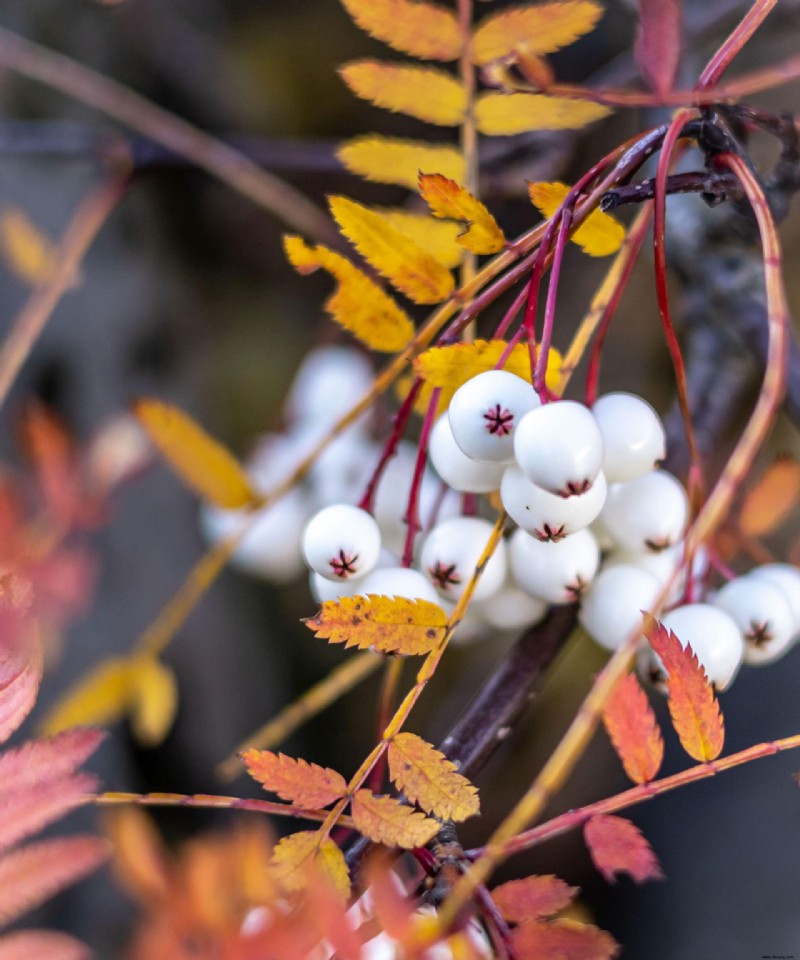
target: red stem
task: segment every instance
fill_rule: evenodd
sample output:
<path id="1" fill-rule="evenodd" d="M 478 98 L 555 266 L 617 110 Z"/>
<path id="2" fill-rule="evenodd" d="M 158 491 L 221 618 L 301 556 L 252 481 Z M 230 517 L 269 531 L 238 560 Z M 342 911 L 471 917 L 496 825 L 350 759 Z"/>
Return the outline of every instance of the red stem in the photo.
<path id="1" fill-rule="evenodd" d="M 432 393 L 420 434 L 418 445 L 417 459 L 410 489 L 405 521 L 408 527 L 402 560 L 402 565 L 409 568 L 413 561 L 413 553 L 416 534 L 420 528 L 418 513 L 418 498 L 427 458 L 427 450 L 430 433 L 435 419 L 441 388 L 435 388 Z"/>
<path id="2" fill-rule="evenodd" d="M 571 221 L 571 210 L 566 208 L 562 211 L 560 225 L 552 262 L 543 322 L 542 335 L 537 364 L 533 373 L 533 386 L 544 402 L 549 398 L 546 388 L 546 376 L 555 318 L 555 310 L 558 287 L 565 248 L 570 235 Z"/>
<path id="3" fill-rule="evenodd" d="M 695 89 L 701 91 L 716 85 L 724 72 L 760 26 L 766 17 L 777 4 L 777 0 L 756 0 L 752 7 L 718 49 L 709 61 L 700 76 Z"/>

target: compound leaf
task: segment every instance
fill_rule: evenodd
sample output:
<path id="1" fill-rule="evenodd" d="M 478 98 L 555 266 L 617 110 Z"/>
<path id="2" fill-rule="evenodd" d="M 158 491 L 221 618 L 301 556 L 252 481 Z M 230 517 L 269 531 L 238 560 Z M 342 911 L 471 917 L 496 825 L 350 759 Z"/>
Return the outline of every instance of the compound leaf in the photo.
<path id="1" fill-rule="evenodd" d="M 625 228 L 621 222 L 609 214 L 599 210 L 593 210 L 582 225 L 572 234 L 571 240 L 579 245 L 590 256 L 605 256 L 615 253 L 620 247 L 625 237 Z M 569 192 L 569 187 L 561 182 L 529 183 L 529 193 L 531 200 L 543 216 L 548 219 L 552 218 Z"/>
<path id="2" fill-rule="evenodd" d="M 352 814 L 357 829 L 366 837 L 374 842 L 409 849 L 425 845 L 438 831 L 441 825 L 435 820 L 427 817 L 422 813 L 394 798 L 386 796 L 375 796 L 370 791 L 363 789 L 357 791 L 352 801 Z"/>
<path id="3" fill-rule="evenodd" d="M 421 59 L 449 61 L 460 57 L 463 41 L 457 18 L 451 11 L 437 4 L 407 0 L 342 0 L 343 5 L 359 27 L 373 36 L 400 51 Z"/>
<path id="4" fill-rule="evenodd" d="M 474 63 L 481 65 L 512 55 L 518 47 L 523 46 L 531 53 L 539 55 L 551 53 L 571 43 L 592 30 L 602 14 L 604 8 L 590 0 L 563 0 L 563 2 L 552 2 L 507 9 L 484 19 L 475 31 L 472 47 Z"/>
<path id="5" fill-rule="evenodd" d="M 333 643 L 344 643 L 347 648 L 354 647 L 361 649 L 372 648 L 381 653 L 412 655 L 428 654 L 444 637 L 448 617 L 441 607 L 426 600 L 372 595 L 367 596 L 342 597 L 334 601 L 324 601 L 318 617 L 306 619 L 305 623 L 316 635 Z"/>
<path id="6" fill-rule="evenodd" d="M 388 764 L 391 779 L 410 801 L 415 802 L 427 812 L 441 818 L 461 821 L 479 813 L 480 805 L 477 790 L 467 778 L 458 773 L 455 765 L 438 750 L 426 741 L 412 733 L 401 732 L 393 738 L 388 747 Z"/>
<path id="7" fill-rule="evenodd" d="M 288 891 L 302 890 L 307 886 L 310 877 L 322 879 L 335 891 L 343 897 L 348 896 L 350 888 L 349 873 L 343 854 L 338 847 L 329 837 L 321 841 L 319 831 L 301 831 L 282 838 L 275 848 L 271 863 L 275 879 Z"/>
<path id="8" fill-rule="evenodd" d="M 520 960 L 610 960 L 618 955 L 619 945 L 608 933 L 593 925 L 580 923 L 569 919 L 563 919 L 550 922 L 533 922 L 520 924 L 512 933 L 512 944 L 515 956 Z"/>
<path id="9" fill-rule="evenodd" d="M 404 113 L 429 123 L 446 126 L 455 126 L 462 123 L 467 105 L 467 96 L 464 87 L 456 78 L 440 69 L 403 64 L 388 63 L 365 58 L 345 65 L 338 71 L 352 92 L 361 98 L 389 111 Z"/>
<path id="10" fill-rule="evenodd" d="M 654 852 L 636 825 L 624 818 L 610 815 L 597 815 L 588 820 L 584 828 L 584 837 L 594 864 L 608 882 L 614 882 L 618 873 L 628 873 L 638 884 L 649 880 L 663 879 L 663 873 Z"/>
<path id="11" fill-rule="evenodd" d="M 505 340 L 477 340 L 471 343 L 461 343 L 431 348 L 415 359 L 414 364 L 415 373 L 433 388 L 456 389 L 479 373 L 495 368 L 509 345 Z M 504 365 L 503 369 L 531 382 L 530 353 L 526 344 L 517 344 L 512 349 Z M 560 378 L 561 357 L 557 350 L 550 350 L 546 380 L 548 387 L 555 388 Z"/>
<path id="12" fill-rule="evenodd" d="M 661 766 L 664 752 L 664 745 L 659 726 L 649 701 L 635 674 L 629 673 L 616 684 L 604 708 L 603 721 L 610 740 L 619 757 L 628 776 L 636 783 L 645 783 L 655 778 Z"/>
<path id="13" fill-rule="evenodd" d="M 453 276 L 446 267 L 408 238 L 395 229 L 377 213 L 343 196 L 329 197 L 331 210 L 343 234 L 375 269 L 389 280 L 392 285 L 417 303 L 437 303 L 447 298 L 454 289 Z"/>
<path id="14" fill-rule="evenodd" d="M 480 132 L 490 136 L 500 136 L 513 135 L 528 131 L 541 130 L 579 129 L 606 116 L 611 112 L 608 107 L 588 101 L 548 96 L 544 94 L 524 93 L 491 93 L 484 94 L 477 99 L 475 110 L 476 121 Z"/>
<path id="15" fill-rule="evenodd" d="M 397 138 L 368 135 L 354 138 L 341 144 L 337 150 L 337 157 L 349 171 L 371 181 L 404 186 L 413 190 L 417 188 L 419 171 L 438 172 L 458 182 L 463 181 L 465 174 L 465 163 L 462 153 L 455 147 Z"/>
<path id="16" fill-rule="evenodd" d="M 555 875 L 534 875 L 510 881 L 492 889 L 492 897 L 501 913 L 508 922 L 515 923 L 527 922 L 557 913 L 567 907 L 578 892 L 578 888 L 569 885 Z"/>
<path id="17" fill-rule="evenodd" d="M 298 236 L 286 236 L 283 241 L 287 258 L 299 273 L 307 275 L 321 268 L 331 274 L 337 282 L 337 288 L 325 303 L 325 308 L 334 320 L 373 350 L 384 352 L 396 352 L 403 348 L 414 333 L 413 322 L 388 293 L 345 257 L 320 244 L 309 246 Z"/>
<path id="18" fill-rule="evenodd" d="M 242 508 L 256 501 L 257 497 L 243 468 L 227 449 L 205 432 L 197 423 L 181 410 L 160 400 L 147 398 L 138 400 L 134 405 L 133 412 L 153 442 L 185 483 L 203 498 L 224 509 Z"/>
<path id="19" fill-rule="evenodd" d="M 287 801 L 309 809 L 324 807 L 343 796 L 347 788 L 347 783 L 337 771 L 307 762 L 301 758 L 296 759 L 266 750 L 251 749 L 242 753 L 241 757 L 250 775 L 265 787 Z"/>
<path id="20" fill-rule="evenodd" d="M 467 225 L 457 242 L 475 254 L 489 254 L 501 251 L 505 245 L 505 237 L 489 210 L 467 190 L 454 181 L 440 174 L 422 174 L 419 178 L 420 192 L 436 218 L 459 220 Z"/>

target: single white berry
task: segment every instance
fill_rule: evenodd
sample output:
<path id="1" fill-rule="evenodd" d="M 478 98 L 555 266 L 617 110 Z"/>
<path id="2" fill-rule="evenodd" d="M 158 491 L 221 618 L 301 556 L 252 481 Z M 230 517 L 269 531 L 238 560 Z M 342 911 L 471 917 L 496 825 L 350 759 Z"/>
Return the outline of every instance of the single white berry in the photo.
<path id="1" fill-rule="evenodd" d="M 631 393 L 615 392 L 599 397 L 591 409 L 602 435 L 604 448 L 603 470 L 609 483 L 625 482 L 642 475 L 656 468 L 666 455 L 666 435 L 662 422 L 653 408 L 642 398 Z"/>
<path id="2" fill-rule="evenodd" d="M 524 530 L 542 541 L 557 541 L 586 527 L 598 516 L 605 501 L 607 487 L 602 472 L 598 475 L 591 488 L 583 495 L 564 498 L 547 491 L 528 480 L 518 466 L 509 466 L 505 471 L 500 488 L 501 498 L 505 509 L 514 521 Z"/>
<path id="3" fill-rule="evenodd" d="M 787 563 L 771 563 L 758 566 L 752 569 L 748 575 L 752 577 L 764 578 L 781 590 L 791 609 L 794 621 L 794 635 L 796 640 L 800 633 L 800 568 Z"/>
<path id="4" fill-rule="evenodd" d="M 442 597 L 456 602 L 461 596 L 485 548 L 494 526 L 484 519 L 473 517 L 457 517 L 442 522 L 435 526 L 425 540 L 420 556 L 420 567 Z M 473 596 L 475 600 L 487 597 L 500 588 L 506 576 L 506 545 L 501 541 L 488 562 L 478 582 Z"/>
<path id="5" fill-rule="evenodd" d="M 359 588 L 354 595 L 377 595 L 401 597 L 409 599 L 420 599 L 435 603 L 439 603 L 439 596 L 431 584 L 418 570 L 398 566 L 376 569 L 359 581 Z"/>
<path id="6" fill-rule="evenodd" d="M 636 552 L 664 550 L 678 542 L 682 536 L 688 520 L 688 499 L 684 488 L 674 476 L 663 470 L 657 470 L 621 484 L 611 484 L 601 515 L 601 522 L 620 547 Z"/>
<path id="7" fill-rule="evenodd" d="M 431 432 L 428 450 L 431 462 L 438 475 L 452 488 L 461 492 L 486 493 L 496 490 L 500 484 L 505 465 L 485 462 L 480 463 L 468 457 L 460 448 L 453 437 L 447 412 L 438 419 Z"/>
<path id="8" fill-rule="evenodd" d="M 313 349 L 305 356 L 296 373 L 286 399 L 285 409 L 288 420 L 293 424 L 310 425 L 320 431 L 325 431 L 363 397 L 371 387 L 374 375 L 372 366 L 364 353 L 351 347 L 341 346 L 325 346 Z"/>
<path id="9" fill-rule="evenodd" d="M 658 580 L 642 568 L 630 565 L 621 565 L 602 570 L 592 582 L 583 597 L 579 614 L 579 621 L 587 632 L 606 650 L 613 651 L 623 644 L 635 631 L 641 631 L 643 623 L 642 611 L 651 611 L 661 589 Z"/>
<path id="10" fill-rule="evenodd" d="M 455 393 L 449 405 L 448 414 L 452 434 L 461 451 L 473 460 L 497 463 L 510 463 L 514 458 L 513 433 L 521 418 L 532 409 L 540 406 L 540 400 L 530 384 L 522 378 L 503 370 L 490 370 L 477 375 L 462 385 Z"/>
<path id="11" fill-rule="evenodd" d="M 344 504 L 336 504 L 324 508 L 310 519 L 303 534 L 303 551 L 309 566 L 321 575 L 333 580 L 343 580 L 362 577 L 375 567 L 380 555 L 381 543 L 379 527 L 372 516 L 359 508 Z"/>
<path id="12" fill-rule="evenodd" d="M 483 623 L 494 630 L 518 630 L 535 625 L 543 620 L 549 609 L 549 605 L 546 601 L 532 595 L 521 588 L 513 580 L 509 580 L 495 593 L 486 599 L 470 604 L 467 613 L 474 612 Z"/>
<path id="13" fill-rule="evenodd" d="M 514 581 L 527 593 L 553 604 L 571 603 L 579 600 L 596 573 L 600 562 L 600 551 L 596 540 L 588 529 L 581 530 L 557 542 L 542 542 L 519 528 L 509 542 L 509 564 Z"/>
<path id="14" fill-rule="evenodd" d="M 739 627 L 745 642 L 744 661 L 749 664 L 766 664 L 778 659 L 792 646 L 794 639 L 794 618 L 788 602 L 780 588 L 765 578 L 742 576 L 732 580 L 719 590 L 712 604 L 727 613 Z"/>
<path id="15" fill-rule="evenodd" d="M 602 467 L 603 455 L 602 435 L 590 410 L 581 404 L 571 401 L 557 401 L 531 410 L 520 421 L 514 434 L 514 453 L 517 463 L 528 480 L 548 491 L 563 497 L 569 497 L 585 493 L 592 486 Z"/>
<path id="16" fill-rule="evenodd" d="M 684 647 L 691 646 L 709 681 L 719 691 L 725 690 L 733 680 L 743 660 L 744 654 L 744 641 L 738 626 L 727 613 L 710 604 L 694 603 L 675 608 L 662 618 L 663 626 L 674 633 Z M 640 655 L 639 667 L 645 676 L 657 685 L 664 682 L 666 675 L 663 664 L 660 659 L 649 646 Z"/>

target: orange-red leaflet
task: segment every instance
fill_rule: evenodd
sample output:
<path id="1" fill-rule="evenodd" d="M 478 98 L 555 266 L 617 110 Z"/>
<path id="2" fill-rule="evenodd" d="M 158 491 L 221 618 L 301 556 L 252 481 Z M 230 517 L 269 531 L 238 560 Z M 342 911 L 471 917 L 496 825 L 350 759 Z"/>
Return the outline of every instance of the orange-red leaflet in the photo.
<path id="1" fill-rule="evenodd" d="M 578 888 L 569 885 L 555 875 L 533 875 L 502 884 L 491 891 L 493 899 L 504 918 L 510 923 L 520 923 L 534 920 L 554 914 L 566 908 L 578 892 Z"/>
<path id="2" fill-rule="evenodd" d="M 638 884 L 650 880 L 663 879 L 664 876 L 658 860 L 648 842 L 635 824 L 625 818 L 609 815 L 596 815 L 585 824 L 584 837 L 595 865 L 608 882 L 614 882 L 618 873 L 628 873 Z"/>
<path id="3" fill-rule="evenodd" d="M 656 718 L 648 699 L 635 674 L 629 673 L 618 681 L 604 707 L 603 720 L 606 730 L 628 776 L 636 783 L 645 783 L 655 778 L 663 761 L 664 743 Z"/>
<path id="4" fill-rule="evenodd" d="M 416 803 L 429 813 L 445 819 L 460 821 L 477 814 L 480 808 L 477 790 L 466 777 L 458 773 L 455 765 L 433 746 L 413 733 L 402 732 L 396 735 L 388 745 L 388 762 L 391 779 L 409 800 Z"/>
<path id="5" fill-rule="evenodd" d="M 430 174 L 420 173 L 419 182 L 420 191 L 435 217 L 443 219 L 453 219 L 466 223 L 466 229 L 458 238 L 458 242 L 467 249 L 477 254 L 489 254 L 501 251 L 505 245 L 505 236 L 486 206 L 459 184 L 440 174 Z"/>
<path id="6" fill-rule="evenodd" d="M 333 769 L 309 763 L 301 758 L 296 759 L 266 750 L 250 749 L 242 753 L 241 757 L 250 775 L 265 787 L 287 801 L 309 809 L 324 807 L 343 796 L 348 788 L 344 777 Z"/>
<path id="7" fill-rule="evenodd" d="M 520 924 L 512 933 L 512 944 L 514 955 L 519 960 L 596 960 L 611 960 L 618 955 L 619 945 L 608 933 L 593 925 L 580 923 L 572 920 L 564 919 L 550 922 L 532 922 Z"/>

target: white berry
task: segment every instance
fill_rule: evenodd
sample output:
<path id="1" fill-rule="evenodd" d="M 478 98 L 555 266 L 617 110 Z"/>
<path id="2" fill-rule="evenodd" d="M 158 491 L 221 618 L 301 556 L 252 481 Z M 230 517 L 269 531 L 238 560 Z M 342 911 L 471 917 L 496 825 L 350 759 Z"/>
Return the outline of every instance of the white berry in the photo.
<path id="1" fill-rule="evenodd" d="M 474 517 L 457 517 L 445 521 L 435 526 L 424 542 L 420 556 L 420 567 L 442 597 L 456 602 L 461 596 L 491 535 L 493 527 L 488 521 Z M 501 541 L 486 565 L 473 595 L 475 600 L 487 597 L 499 589 L 505 579 L 506 567 L 505 544 Z"/>
<path id="2" fill-rule="evenodd" d="M 453 437 L 447 412 L 438 419 L 431 432 L 428 451 L 430 459 L 437 473 L 452 488 L 462 492 L 487 493 L 498 489 L 505 468 L 504 464 L 480 463 L 468 457 L 460 448 Z"/>
<path id="3" fill-rule="evenodd" d="M 746 645 L 744 659 L 747 664 L 766 664 L 779 658 L 792 646 L 794 637 L 794 618 L 788 602 L 780 588 L 766 578 L 743 576 L 731 580 L 715 596 L 713 605 L 727 613 L 739 627 Z"/>
<path id="4" fill-rule="evenodd" d="M 303 552 L 310 567 L 321 575 L 333 580 L 343 580 L 362 577 L 374 568 L 379 558 L 381 546 L 380 531 L 375 519 L 363 510 L 346 504 L 334 504 L 316 513 L 307 524 L 303 537 Z"/>
<path id="5" fill-rule="evenodd" d="M 501 497 L 505 510 L 520 527 L 538 539 L 557 541 L 588 526 L 601 511 L 606 495 L 606 483 L 602 473 L 598 475 L 591 488 L 583 495 L 564 498 L 547 491 L 528 480 L 517 465 L 506 468 L 501 485 Z"/>
<path id="6" fill-rule="evenodd" d="M 403 597 L 410 599 L 421 599 L 437 604 L 439 600 L 438 594 L 427 579 L 419 571 L 412 569 L 398 566 L 374 570 L 359 582 L 359 588 L 354 594 L 361 595 L 377 595 Z"/>
<path id="7" fill-rule="evenodd" d="M 642 398 L 630 393 L 616 392 L 600 396 L 591 409 L 602 435 L 604 448 L 603 470 L 609 483 L 624 482 L 642 475 L 656 468 L 666 455 L 666 435 L 662 422 L 653 408 Z"/>
<path id="8" fill-rule="evenodd" d="M 365 354 L 351 347 L 339 346 L 326 346 L 313 349 L 306 355 L 296 373 L 285 403 L 286 416 L 293 423 L 311 425 L 319 431 L 325 431 L 365 395 L 371 386 L 373 378 L 372 366 Z"/>
<path id="9" fill-rule="evenodd" d="M 603 455 L 602 435 L 592 414 L 584 405 L 571 401 L 558 401 L 533 409 L 521 419 L 514 434 L 514 452 L 517 463 L 528 479 L 549 492 L 565 497 L 583 494 L 592 486 L 602 467 Z"/>
<path id="10" fill-rule="evenodd" d="M 449 405 L 448 414 L 452 434 L 461 451 L 473 460 L 497 463 L 510 463 L 514 458 L 513 433 L 521 418 L 527 413 L 540 405 L 540 400 L 530 384 L 520 377 L 503 370 L 490 370 L 473 377 L 456 391 Z"/>
<path id="11" fill-rule="evenodd" d="M 474 612 L 481 621 L 496 630 L 519 630 L 539 623 L 546 615 L 549 609 L 549 603 L 523 590 L 512 581 L 508 582 L 490 597 L 470 605 L 468 612 Z"/>
<path id="12" fill-rule="evenodd" d="M 655 551 L 663 550 L 678 542 L 684 532 L 688 518 L 688 499 L 684 488 L 674 476 L 663 470 L 657 470 L 625 483 L 610 485 L 607 498 L 601 514 L 602 523 L 620 547 L 636 552 Z"/>
<path id="13" fill-rule="evenodd" d="M 783 593 L 785 598 L 789 604 L 794 620 L 794 634 L 796 638 L 800 633 L 800 569 L 788 563 L 772 563 L 757 566 L 750 572 L 749 576 L 763 578 L 777 586 Z"/>
<path id="14" fill-rule="evenodd" d="M 515 532 L 509 543 L 509 562 L 512 575 L 516 583 L 529 594 L 553 604 L 573 603 L 580 598 L 595 575 L 599 565 L 600 553 L 597 541 L 588 529 L 581 530 L 557 542 L 542 542 L 521 529 Z"/>
<path id="15" fill-rule="evenodd" d="M 579 615 L 580 623 L 599 645 L 610 651 L 616 650 L 636 631 L 640 631 L 643 623 L 642 612 L 651 610 L 662 587 L 653 575 L 640 568 L 630 565 L 619 565 L 601 571 L 590 585 L 583 598 Z"/>

